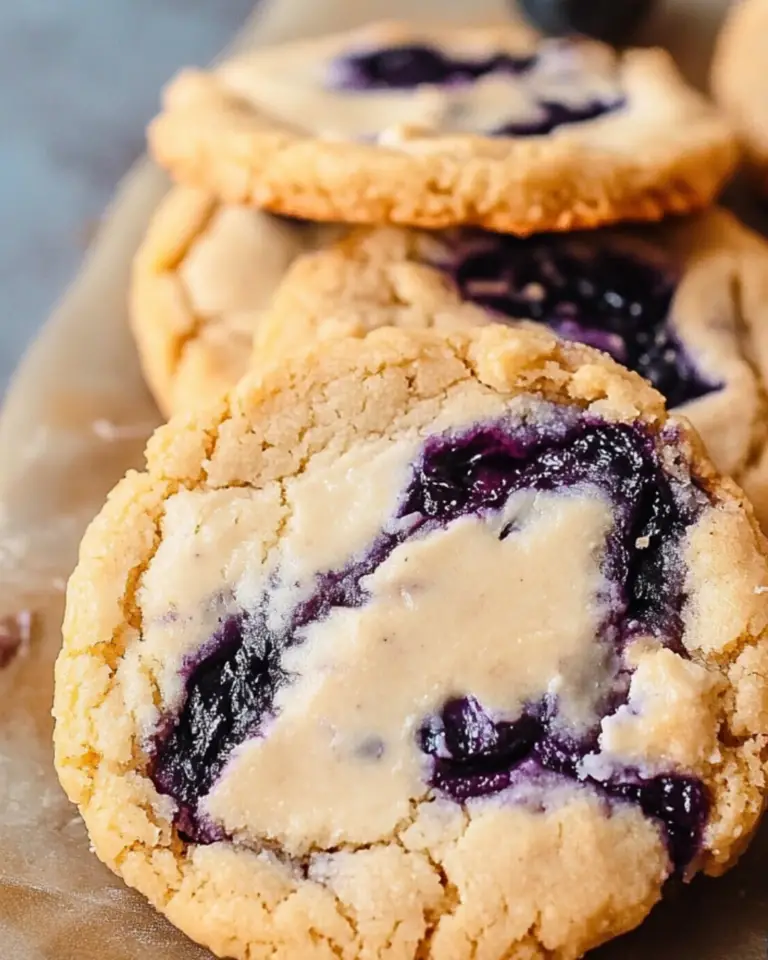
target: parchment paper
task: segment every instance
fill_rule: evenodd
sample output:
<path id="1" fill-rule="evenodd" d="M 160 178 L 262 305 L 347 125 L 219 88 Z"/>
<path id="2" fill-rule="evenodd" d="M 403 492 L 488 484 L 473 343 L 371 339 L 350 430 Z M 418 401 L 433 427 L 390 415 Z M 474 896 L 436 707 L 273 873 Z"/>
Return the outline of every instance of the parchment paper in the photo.
<path id="1" fill-rule="evenodd" d="M 125 305 L 129 263 L 150 214 L 167 186 L 163 176 L 146 161 L 126 180 L 80 276 L 19 369 L 0 419 L 0 959 L 5 960 L 200 960 L 211 955 L 195 947 L 102 866 L 90 852 L 84 828 L 60 790 L 52 768 L 51 727 L 52 665 L 59 647 L 64 583 L 75 561 L 79 537 L 110 488 L 129 466 L 140 466 L 143 442 L 160 419 L 143 384 L 127 329 Z M 765 960 L 768 925 L 768 826 L 738 868 L 721 881 L 699 880 L 672 895 L 638 931 L 594 954 L 605 960 Z M 260 15 L 246 31 L 241 42 L 268 42 L 342 27 L 380 16 L 413 15 L 414 0 L 266 0 Z M 678 0 L 663 5 L 646 32 L 646 39 L 669 45 L 693 80 L 702 85 L 712 40 L 724 3 L 704 0 Z M 420 0 L 419 18 L 484 19 L 509 15 L 502 0 Z"/>

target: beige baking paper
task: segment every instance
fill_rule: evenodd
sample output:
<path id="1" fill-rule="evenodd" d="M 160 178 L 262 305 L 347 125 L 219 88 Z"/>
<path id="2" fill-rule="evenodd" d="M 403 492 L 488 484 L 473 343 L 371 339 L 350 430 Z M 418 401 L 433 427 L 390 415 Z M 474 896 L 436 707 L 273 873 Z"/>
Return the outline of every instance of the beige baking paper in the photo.
<path id="1" fill-rule="evenodd" d="M 159 418 L 144 386 L 127 329 L 125 304 L 130 259 L 152 210 L 167 187 L 162 176 L 146 162 L 133 172 L 121 192 L 79 278 L 21 366 L 0 419 L 0 673 L 0 960 L 200 960 L 211 955 L 192 945 L 92 856 L 83 826 L 59 787 L 52 768 L 51 729 L 52 666 L 59 647 L 64 583 L 76 559 L 77 545 L 86 523 L 97 512 L 107 492 L 128 467 L 140 465 L 143 444 Z M 605 960 L 765 960 L 768 929 L 768 828 L 735 871 L 721 881 L 701 880 L 672 894 L 642 929 L 595 954 Z M 351 25 L 371 18 L 419 13 L 420 18 L 485 19 L 509 15 L 501 0 L 306 0 L 272 0 L 246 32 L 244 41 L 264 43 Z M 666 4 L 648 31 L 649 39 L 668 43 L 692 78 L 701 84 L 721 5 L 698 0 Z"/>

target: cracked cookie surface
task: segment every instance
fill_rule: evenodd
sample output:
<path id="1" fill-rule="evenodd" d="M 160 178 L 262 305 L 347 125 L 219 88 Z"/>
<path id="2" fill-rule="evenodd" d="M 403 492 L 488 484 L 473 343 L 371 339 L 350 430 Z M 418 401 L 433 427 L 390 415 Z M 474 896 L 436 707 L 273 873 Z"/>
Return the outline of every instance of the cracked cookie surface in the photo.
<path id="1" fill-rule="evenodd" d="M 648 379 L 665 395 L 669 407 L 691 419 L 719 470 L 734 476 L 749 494 L 762 522 L 768 522 L 768 453 L 766 449 L 765 373 L 768 369 L 768 245 L 726 211 L 716 209 L 692 218 L 644 228 L 620 228 L 567 236 L 547 235 L 522 239 L 466 230 L 437 233 L 394 228 L 359 230 L 325 250 L 300 258 L 286 274 L 254 339 L 253 365 L 263 367 L 314 341 L 347 336 L 360 337 L 381 326 L 450 330 L 460 326 L 500 322 L 546 325 L 561 336 L 597 346 Z"/>
<path id="2" fill-rule="evenodd" d="M 753 179 L 764 195 L 768 195 L 768 83 L 764 66 L 765 58 L 768 53 L 768 2 L 764 0 L 743 0 L 730 6 L 716 46 L 711 73 L 712 93 L 732 123 L 742 146 Z"/>
<path id="3" fill-rule="evenodd" d="M 148 130 L 153 156 L 178 179 L 210 190 L 228 202 L 242 203 L 313 220 L 417 225 L 431 228 L 467 224 L 518 234 L 589 227 L 621 220 L 651 220 L 700 208 L 710 202 L 735 164 L 735 148 L 729 128 L 708 103 L 685 84 L 667 54 L 660 50 L 630 50 L 618 55 L 595 41 L 543 40 L 522 26 L 423 29 L 385 22 L 350 33 L 261 50 L 223 64 L 213 72 L 185 71 L 167 89 L 163 111 Z"/>
<path id="4" fill-rule="evenodd" d="M 242 208 L 221 206 L 212 195 L 192 188 L 174 187 L 161 203 L 135 259 L 132 272 L 130 313 L 131 325 L 146 380 L 160 408 L 165 416 L 209 402 L 234 384 L 247 369 L 253 334 L 275 288 L 295 256 L 320 244 L 320 231 L 312 225 L 300 224 Z"/>
<path id="5" fill-rule="evenodd" d="M 688 425 L 666 415 L 658 393 L 605 356 L 542 331 L 492 326 L 451 334 L 380 330 L 361 340 L 340 341 L 243 382 L 215 407 L 175 419 L 149 442 L 147 469 L 122 480 L 86 535 L 69 588 L 55 698 L 57 771 L 70 798 L 79 805 L 98 855 L 188 934 L 221 955 L 239 958 L 571 958 L 642 921 L 672 874 L 721 873 L 741 852 L 762 812 L 764 743 L 768 727 L 768 578 L 763 539 L 734 485 L 715 474 Z"/>

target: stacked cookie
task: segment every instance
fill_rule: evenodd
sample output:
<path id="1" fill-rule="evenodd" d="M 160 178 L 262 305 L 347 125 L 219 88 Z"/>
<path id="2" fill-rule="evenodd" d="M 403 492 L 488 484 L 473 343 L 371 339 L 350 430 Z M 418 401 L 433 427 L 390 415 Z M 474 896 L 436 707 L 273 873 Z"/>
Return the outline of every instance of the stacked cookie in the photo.
<path id="1" fill-rule="evenodd" d="M 87 533 L 70 587 L 56 692 L 56 760 L 63 786 L 82 811 L 97 853 L 189 935 L 223 956 L 242 958 L 573 958 L 642 921 L 669 878 L 727 870 L 753 832 L 764 808 L 768 699 L 768 561 L 751 506 L 726 474 L 734 474 L 768 517 L 764 363 L 768 253 L 762 241 L 710 203 L 736 162 L 732 135 L 712 107 L 686 86 L 663 51 L 615 51 L 587 41 L 544 41 L 520 26 L 453 30 L 381 25 L 357 33 L 263 51 L 175 81 L 149 134 L 153 152 L 180 182 L 159 212 L 136 262 L 132 313 L 147 378 L 170 421 L 149 443 L 147 471 L 126 477 Z"/>
<path id="2" fill-rule="evenodd" d="M 149 132 L 155 155 L 188 186 L 176 188 L 158 215 L 136 263 L 132 315 L 149 384 L 166 414 L 205 400 L 236 381 L 249 365 L 264 366 L 320 337 L 362 335 L 380 325 L 427 327 L 453 322 L 454 308 L 461 303 L 462 322 L 542 322 L 558 333 L 594 345 L 649 379 L 700 431 L 717 465 L 744 485 L 761 517 L 768 517 L 768 467 L 762 374 L 768 362 L 763 332 L 768 246 L 721 209 L 654 228 L 625 228 L 616 233 L 582 231 L 618 220 L 652 220 L 705 207 L 735 163 L 732 137 L 710 106 L 687 88 L 663 51 L 628 51 L 619 57 L 598 44 L 540 41 L 521 28 L 427 33 L 387 25 L 349 36 L 265 51 L 223 66 L 216 74 L 185 73 L 168 90 L 165 110 Z M 263 209 L 314 219 L 375 223 L 330 246 L 328 231 L 264 215 Z M 293 258 L 322 244 L 322 251 L 301 261 L 283 278 Z M 311 131 L 300 118 L 309 111 L 314 117 Z M 478 136 L 504 128 L 509 137 Z M 498 233 L 479 232 L 466 225 L 490 227 Z M 409 224 L 399 231 L 382 224 Z"/>

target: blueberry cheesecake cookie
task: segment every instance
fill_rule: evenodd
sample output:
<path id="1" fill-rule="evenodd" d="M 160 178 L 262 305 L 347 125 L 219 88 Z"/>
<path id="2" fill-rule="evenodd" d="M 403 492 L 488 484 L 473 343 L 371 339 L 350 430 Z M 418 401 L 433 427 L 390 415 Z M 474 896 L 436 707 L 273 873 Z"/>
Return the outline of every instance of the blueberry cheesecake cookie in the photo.
<path id="1" fill-rule="evenodd" d="M 232 386 L 247 369 L 254 330 L 270 296 L 295 256 L 319 243 L 317 228 L 289 222 L 249 209 L 221 205 L 210 194 L 191 188 L 175 187 L 160 205 L 135 259 L 132 274 L 130 313 L 131 324 L 146 380 L 162 412 L 167 415 L 205 402 Z"/>
<path id="2" fill-rule="evenodd" d="M 415 225 L 433 228 L 467 223 L 518 234 L 589 227 L 625 219 L 649 220 L 706 206 L 735 164 L 735 147 L 730 130 L 711 105 L 685 84 L 668 55 L 660 50 L 629 50 L 619 54 L 599 42 L 564 38 L 544 40 L 523 25 L 465 28 L 426 28 L 386 23 L 339 35 L 260 50 L 228 62 L 212 72 L 185 71 L 167 89 L 163 111 L 149 129 L 153 156 L 177 178 L 211 190 L 224 199 L 315 220 Z"/>
<path id="3" fill-rule="evenodd" d="M 731 121 L 742 145 L 747 163 L 755 183 L 768 195 L 768 79 L 765 68 L 765 61 L 768 54 L 768 0 L 742 0 L 731 5 L 716 46 L 712 69 L 711 86 L 715 98 Z"/>
<path id="4" fill-rule="evenodd" d="M 725 211 L 714 209 L 696 217 L 649 228 L 619 228 L 576 234 L 521 238 L 467 230 L 431 232 L 395 228 L 361 229 L 325 250 L 297 259 L 278 289 L 254 339 L 254 365 L 264 366 L 316 339 L 365 335 L 378 326 L 450 329 L 493 321 L 545 325 L 562 336 L 598 347 L 651 381 L 665 396 L 668 405 L 691 419 L 720 470 L 736 477 L 753 500 L 761 520 L 768 524 L 768 407 L 765 400 L 764 376 L 768 371 L 768 245 Z"/>
<path id="5" fill-rule="evenodd" d="M 147 470 L 122 480 L 86 534 L 68 595 L 55 698 L 57 768 L 64 788 L 83 813 L 96 853 L 186 933 L 222 956 L 239 958 L 436 960 L 572 958 L 641 922 L 670 879 L 723 873 L 745 847 L 763 811 L 768 701 L 768 575 L 764 541 L 737 487 L 715 473 L 688 422 L 666 415 L 659 393 L 605 355 L 538 330 L 491 326 L 448 335 L 387 329 L 360 340 L 339 341 L 241 383 L 215 407 L 175 419 L 149 442 Z"/>

